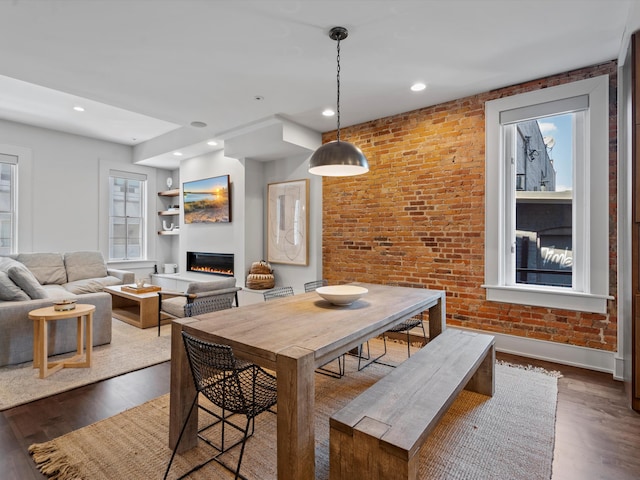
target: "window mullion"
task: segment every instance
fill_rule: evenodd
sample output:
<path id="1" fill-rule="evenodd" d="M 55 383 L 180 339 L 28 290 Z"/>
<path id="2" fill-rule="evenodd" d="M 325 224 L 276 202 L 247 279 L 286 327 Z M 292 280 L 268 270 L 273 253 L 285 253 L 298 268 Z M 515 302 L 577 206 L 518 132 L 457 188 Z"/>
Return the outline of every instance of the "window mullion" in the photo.
<path id="1" fill-rule="evenodd" d="M 505 285 L 515 285 L 515 260 L 516 256 L 515 251 L 516 246 L 515 237 L 515 200 L 516 166 L 516 155 L 515 146 L 517 143 L 515 139 L 516 129 L 514 125 L 506 125 L 503 127 L 504 141 L 503 159 L 504 173 L 504 177 L 502 183 L 504 190 L 502 210 L 500 217 L 502 220 L 501 233 L 502 244 L 501 248 L 502 274 L 502 280 Z"/>
<path id="2" fill-rule="evenodd" d="M 587 116 L 584 111 L 575 113 L 573 126 L 574 132 L 574 156 L 573 163 L 575 167 L 573 173 L 574 182 L 573 199 L 573 216 L 574 220 L 573 231 L 573 289 L 581 292 L 590 291 L 590 272 L 587 261 L 590 257 L 589 212 L 591 211 L 589 193 L 590 172 L 588 168 L 578 168 L 576 159 L 582 159 L 587 166 L 591 163 L 588 158 L 589 152 L 586 143 L 586 128 Z"/>

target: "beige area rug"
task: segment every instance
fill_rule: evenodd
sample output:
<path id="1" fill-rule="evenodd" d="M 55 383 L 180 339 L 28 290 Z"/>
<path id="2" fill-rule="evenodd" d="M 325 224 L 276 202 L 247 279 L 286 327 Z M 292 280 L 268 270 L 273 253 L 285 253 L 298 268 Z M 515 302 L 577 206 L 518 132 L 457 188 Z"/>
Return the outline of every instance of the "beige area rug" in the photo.
<path id="1" fill-rule="evenodd" d="M 554 444 L 557 379 L 549 374 L 497 364 L 496 369 L 496 395 L 490 398 L 464 390 L 427 441 L 421 452 L 420 479 L 463 479 L 546 480 L 550 479 Z M 161 479 L 171 454 L 167 446 L 169 407 L 168 395 L 165 395 L 115 416 L 42 444 L 33 445 L 30 450 L 41 471 L 50 477 L 60 480 L 81 478 L 95 480 L 120 478 Z M 316 374 L 316 477 L 324 480 L 329 478 L 329 416 L 389 371 L 389 367 L 373 365 L 358 373 L 354 359 L 347 357 L 347 377 L 338 380 Z M 275 432 L 276 416 L 266 411 L 256 420 L 256 433 L 247 443 L 241 473 L 252 479 L 276 479 Z M 176 457 L 169 476 L 173 480 L 210 455 L 211 449 L 202 442 L 199 447 Z M 232 474 L 214 462 L 188 477 L 195 479 L 222 479 L 233 478 Z M 221 458 L 234 466 L 237 453 L 232 450 Z M 406 355 L 406 346 L 395 347 L 394 356 Z"/>
<path id="2" fill-rule="evenodd" d="M 157 336 L 157 328 L 140 329 L 113 318 L 112 327 L 112 342 L 108 345 L 94 347 L 92 354 L 92 366 L 88 368 L 65 368 L 44 379 L 39 379 L 39 370 L 33 368 L 32 362 L 0 368 L 0 411 L 75 388 L 163 362 L 170 359 L 170 325 L 162 325 L 161 336 Z M 74 354 L 66 354 L 48 358 L 50 362 Z"/>

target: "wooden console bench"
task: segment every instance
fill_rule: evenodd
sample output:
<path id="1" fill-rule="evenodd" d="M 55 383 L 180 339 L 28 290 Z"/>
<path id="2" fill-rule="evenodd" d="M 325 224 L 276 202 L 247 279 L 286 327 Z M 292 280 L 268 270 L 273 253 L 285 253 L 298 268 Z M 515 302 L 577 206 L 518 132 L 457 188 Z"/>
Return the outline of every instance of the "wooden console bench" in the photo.
<path id="1" fill-rule="evenodd" d="M 495 338 L 489 335 L 453 329 L 446 329 L 415 354 L 356 398 L 330 418 L 330 480 L 365 478 L 371 480 L 418 479 L 418 452 L 427 437 L 463 388 L 493 397 L 494 388 Z"/>

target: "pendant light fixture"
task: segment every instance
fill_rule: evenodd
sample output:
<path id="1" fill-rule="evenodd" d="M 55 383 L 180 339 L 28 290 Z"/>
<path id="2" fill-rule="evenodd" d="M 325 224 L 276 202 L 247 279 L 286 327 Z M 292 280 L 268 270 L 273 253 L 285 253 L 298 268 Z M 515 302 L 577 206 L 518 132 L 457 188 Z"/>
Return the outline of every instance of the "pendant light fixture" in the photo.
<path id="1" fill-rule="evenodd" d="M 329 37 L 337 42 L 337 140 L 325 144 L 318 148 L 311 156 L 309 160 L 309 173 L 324 176 L 352 176 L 362 174 L 369 171 L 368 161 L 362 151 L 354 145 L 340 140 L 340 41 L 345 39 L 348 35 L 347 29 L 343 27 L 333 27 L 329 33 Z"/>

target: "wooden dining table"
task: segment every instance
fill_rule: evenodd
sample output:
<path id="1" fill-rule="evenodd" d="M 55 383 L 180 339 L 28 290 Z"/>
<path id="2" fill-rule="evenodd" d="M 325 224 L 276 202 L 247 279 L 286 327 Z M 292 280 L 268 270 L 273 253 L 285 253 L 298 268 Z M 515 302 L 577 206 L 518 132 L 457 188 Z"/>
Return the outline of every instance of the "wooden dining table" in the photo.
<path id="1" fill-rule="evenodd" d="M 314 423 L 315 369 L 382 333 L 397 324 L 422 312 L 428 311 L 429 338 L 433 338 L 445 329 L 445 291 L 361 283 L 353 283 L 369 289 L 365 296 L 348 306 L 335 306 L 323 299 L 315 292 L 307 293 L 173 321 L 172 328 L 169 447 L 174 448 L 196 392 L 182 338 L 182 330 L 203 340 L 231 346 L 236 356 L 275 371 L 277 378 L 277 478 L 285 480 L 306 480 L 315 478 L 315 442 Z M 183 452 L 197 446 L 197 407 L 189 418 L 178 452 Z"/>

